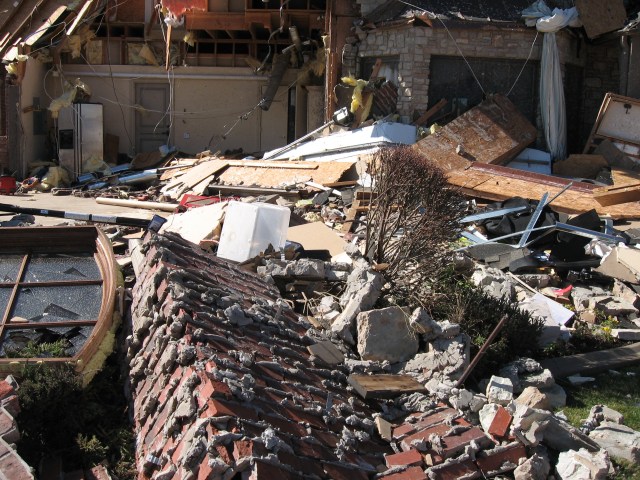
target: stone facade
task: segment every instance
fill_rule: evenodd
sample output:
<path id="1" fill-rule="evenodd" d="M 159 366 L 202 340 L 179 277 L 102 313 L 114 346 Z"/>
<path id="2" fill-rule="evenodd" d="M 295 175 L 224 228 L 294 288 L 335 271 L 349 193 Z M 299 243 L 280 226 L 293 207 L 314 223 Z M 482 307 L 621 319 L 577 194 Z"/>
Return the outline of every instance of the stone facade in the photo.
<path id="1" fill-rule="evenodd" d="M 380 57 L 399 56 L 399 91 L 398 110 L 404 121 L 409 121 L 416 110 L 421 113 L 425 111 L 429 102 L 430 63 L 432 55 L 461 56 L 458 47 L 465 57 L 472 57 L 520 60 L 525 61 L 531 51 L 531 60 L 539 62 L 542 45 L 542 34 L 538 36 L 532 48 L 536 33 L 534 29 L 519 28 L 503 29 L 492 26 L 450 29 L 438 27 L 406 27 L 379 29 L 371 32 L 357 47 L 357 55 L 345 55 L 344 72 L 358 73 L 357 60 L 367 57 Z M 576 57 L 577 40 L 564 32 L 558 34 L 561 63 L 572 63 L 580 66 L 584 65 L 585 59 Z"/>

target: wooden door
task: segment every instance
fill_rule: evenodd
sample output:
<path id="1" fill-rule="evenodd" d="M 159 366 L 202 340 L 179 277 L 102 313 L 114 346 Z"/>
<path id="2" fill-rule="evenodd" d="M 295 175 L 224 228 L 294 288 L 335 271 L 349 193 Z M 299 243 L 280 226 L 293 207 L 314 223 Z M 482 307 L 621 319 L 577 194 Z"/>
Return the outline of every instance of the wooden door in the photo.
<path id="1" fill-rule="evenodd" d="M 161 145 L 171 145 L 171 123 L 170 98 L 169 85 L 161 83 L 140 83 L 135 85 L 135 94 L 136 102 L 141 108 L 137 109 L 135 115 L 135 121 L 136 153 L 140 153 L 156 151 Z"/>

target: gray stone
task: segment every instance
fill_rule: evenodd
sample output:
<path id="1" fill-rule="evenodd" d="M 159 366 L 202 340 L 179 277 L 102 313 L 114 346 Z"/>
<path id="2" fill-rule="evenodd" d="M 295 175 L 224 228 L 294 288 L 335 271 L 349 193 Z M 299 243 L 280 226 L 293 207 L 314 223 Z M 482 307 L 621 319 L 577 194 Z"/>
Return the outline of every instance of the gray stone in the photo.
<path id="1" fill-rule="evenodd" d="M 347 287 L 340 300 L 340 304 L 344 309 L 331 325 L 331 330 L 348 343 L 355 344 L 354 338 L 356 331 L 355 319 L 360 312 L 366 311 L 372 308 L 379 297 L 383 284 L 383 277 L 378 273 L 368 271 L 368 267 L 360 264 L 349 276 L 347 283 Z"/>
<path id="2" fill-rule="evenodd" d="M 595 420 L 598 425 L 602 422 L 605 421 L 611 422 L 619 424 L 624 424 L 624 416 L 619 412 L 604 405 L 596 405 L 592 407 L 589 415 L 589 419 Z"/>
<path id="3" fill-rule="evenodd" d="M 427 382 L 425 386 L 429 393 L 435 396 L 440 400 L 444 400 L 449 398 L 454 388 L 454 383 L 445 377 L 444 377 L 439 374 L 437 374 Z"/>
<path id="4" fill-rule="evenodd" d="M 625 341 L 640 341 L 640 329 L 611 329 L 611 335 L 615 338 Z"/>
<path id="5" fill-rule="evenodd" d="M 547 480 L 551 467 L 548 459 L 535 453 L 517 467 L 513 472 L 515 480 Z"/>
<path id="6" fill-rule="evenodd" d="M 501 405 L 506 405 L 513 400 L 513 385 L 510 379 L 504 377 L 494 376 L 491 377 L 486 389 L 486 395 L 489 403 L 497 403 Z"/>
<path id="7" fill-rule="evenodd" d="M 473 393 L 465 389 L 461 389 L 461 390 L 449 398 L 449 402 L 453 408 L 460 410 L 465 410 L 469 408 L 472 401 L 474 397 Z"/>
<path id="8" fill-rule="evenodd" d="M 530 408 L 523 404 L 516 403 L 514 402 L 507 407 L 513 417 L 511 426 L 512 430 L 518 430 L 525 431 L 529 429 L 534 422 L 539 422 L 539 423 L 547 421 L 551 417 L 551 413 L 545 410 Z"/>
<path id="9" fill-rule="evenodd" d="M 441 331 L 440 325 L 420 306 L 413 311 L 409 321 L 410 327 L 416 332 L 420 334 L 431 334 L 435 338 L 440 335 Z"/>
<path id="10" fill-rule="evenodd" d="M 607 450 L 611 456 L 622 458 L 630 462 L 637 464 L 640 460 L 640 432 L 636 431 L 629 427 L 614 422 L 604 421 L 596 428 L 590 432 L 589 437 L 601 447 Z"/>
<path id="11" fill-rule="evenodd" d="M 612 290 L 612 294 L 617 297 L 618 297 L 631 304 L 636 308 L 640 308 L 640 296 L 636 292 L 621 281 L 617 279 L 614 279 L 614 284 Z"/>
<path id="12" fill-rule="evenodd" d="M 339 308 L 339 304 L 335 297 L 331 296 L 325 296 L 321 298 L 320 302 L 316 308 L 316 313 L 323 314 L 335 310 Z"/>
<path id="13" fill-rule="evenodd" d="M 638 312 L 634 305 L 618 297 L 605 296 L 607 297 L 594 297 L 590 299 L 589 304 L 590 309 L 602 311 L 605 315 L 618 316 L 623 316 L 631 314 L 637 314 Z"/>
<path id="14" fill-rule="evenodd" d="M 476 394 L 471 401 L 469 407 L 472 412 L 476 413 L 480 411 L 487 403 L 487 399 L 485 395 L 480 394 Z"/>
<path id="15" fill-rule="evenodd" d="M 593 287 L 589 288 L 574 286 L 571 291 L 570 295 L 577 313 L 587 309 L 588 309 L 589 303 L 589 298 L 596 296 L 602 296 L 607 295 L 607 292 L 603 289 L 599 287 Z"/>
<path id="16" fill-rule="evenodd" d="M 550 409 L 554 410 L 566 406 L 566 402 L 567 396 L 565 390 L 559 385 L 556 384 L 549 388 L 541 389 L 541 391 L 545 394 L 547 398 L 550 403 Z"/>
<path id="17" fill-rule="evenodd" d="M 515 298 L 515 285 L 503 272 L 497 269 L 480 266 L 475 270 L 471 277 L 471 282 L 477 286 L 481 287 L 485 293 L 495 298 L 506 299 L 510 301 Z"/>
<path id="18" fill-rule="evenodd" d="M 405 371 L 412 371 L 423 370 L 430 375 L 441 374 L 450 378 L 458 378 L 463 372 L 469 362 L 470 350 L 470 338 L 465 334 L 461 334 L 453 338 L 439 338 L 430 343 L 429 352 L 417 356 L 404 367 Z"/>
<path id="19" fill-rule="evenodd" d="M 246 316 L 244 312 L 240 306 L 236 304 L 229 307 L 224 310 L 225 315 L 231 324 L 236 325 L 241 327 L 253 323 L 252 319 Z"/>
<path id="20" fill-rule="evenodd" d="M 419 344 L 417 336 L 409 327 L 406 312 L 399 307 L 389 307 L 384 309 L 361 312 L 357 317 L 357 350 L 363 360 L 386 361 L 393 363 L 405 361 L 417 354 Z"/>
<path id="21" fill-rule="evenodd" d="M 441 332 L 441 336 L 447 338 L 451 338 L 456 336 L 460 334 L 461 328 L 459 324 L 452 323 L 447 320 L 438 323 L 440 327 Z"/>
<path id="22" fill-rule="evenodd" d="M 544 431 L 544 435 L 543 442 L 549 447 L 558 451 L 578 450 L 582 448 L 595 452 L 600 448 L 596 442 L 588 436 L 569 424 L 551 415 L 548 424 Z"/>
<path id="23" fill-rule="evenodd" d="M 603 480 L 607 477 L 611 464 L 606 451 L 602 450 L 595 452 L 591 452 L 585 449 L 579 449 L 578 451 L 574 450 L 564 451 L 560 453 L 556 467 L 556 471 L 560 480 Z"/>
<path id="24" fill-rule="evenodd" d="M 527 387 L 532 386 L 541 389 L 547 388 L 553 386 L 555 382 L 554 378 L 550 370 L 544 369 L 542 372 L 529 374 L 524 376 L 520 379 L 522 386 L 526 388 Z"/>
<path id="25" fill-rule="evenodd" d="M 319 279 L 325 279 L 325 269 L 323 261 L 305 258 L 304 258 L 297 261 L 293 262 L 293 266 L 292 275 L 296 277 Z"/>

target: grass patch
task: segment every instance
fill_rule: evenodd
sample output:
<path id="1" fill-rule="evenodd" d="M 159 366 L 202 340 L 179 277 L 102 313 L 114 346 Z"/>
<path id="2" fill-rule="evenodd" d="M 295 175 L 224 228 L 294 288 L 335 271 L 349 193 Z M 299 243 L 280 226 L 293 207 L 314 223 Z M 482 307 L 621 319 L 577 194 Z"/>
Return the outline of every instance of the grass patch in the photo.
<path id="1" fill-rule="evenodd" d="M 632 367 L 619 370 L 619 374 L 606 373 L 596 376 L 596 381 L 575 387 L 567 382 L 558 381 L 565 389 L 567 393 L 567 405 L 563 410 L 572 425 L 580 427 L 583 420 L 587 418 L 592 407 L 599 404 L 605 405 L 623 414 L 625 425 L 636 430 L 640 430 L 640 379 L 640 367 Z M 625 479 L 640 480 L 640 466 L 616 459 L 614 463 L 616 467 L 615 479 Z"/>
<path id="2" fill-rule="evenodd" d="M 558 381 L 567 391 L 567 406 L 563 410 L 572 425 L 579 427 L 584 419 L 589 415 L 590 410 L 594 405 L 603 404 L 623 414 L 625 425 L 636 430 L 640 430 L 640 385 L 640 367 L 633 367 L 618 371 L 620 374 L 605 373 L 597 376 L 595 382 L 577 386 Z"/>

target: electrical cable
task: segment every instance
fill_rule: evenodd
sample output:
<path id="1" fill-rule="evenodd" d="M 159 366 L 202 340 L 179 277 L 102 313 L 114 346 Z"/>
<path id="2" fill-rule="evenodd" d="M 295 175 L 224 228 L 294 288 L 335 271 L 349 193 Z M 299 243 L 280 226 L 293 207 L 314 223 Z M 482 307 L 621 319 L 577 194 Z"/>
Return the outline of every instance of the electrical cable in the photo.
<path id="1" fill-rule="evenodd" d="M 103 19 L 106 23 L 107 39 L 107 62 L 109 70 L 109 76 L 111 81 L 114 97 L 120 106 L 120 110 L 124 129 L 128 139 L 130 152 L 135 152 L 135 145 L 129 132 L 124 112 L 124 110 L 120 104 L 120 102 L 115 84 L 112 67 L 111 58 L 111 54 L 109 46 L 111 40 L 110 33 L 110 29 L 109 20 L 105 12 Z"/>
<path id="2" fill-rule="evenodd" d="M 539 33 L 536 29 L 536 35 L 532 43 L 528 56 L 523 65 L 512 86 L 506 95 L 508 97 L 511 93 L 515 87 L 527 64 L 531 57 L 534 47 L 539 35 Z"/>
<path id="3" fill-rule="evenodd" d="M 449 36 L 453 41 L 456 48 L 462 57 L 464 61 L 469 69 L 472 75 L 482 92 L 485 98 L 487 95 L 483 87 L 470 64 L 463 53 L 458 44 L 456 40 L 451 33 L 447 26 L 441 18 L 437 15 L 421 7 L 412 4 L 406 1 L 402 0 L 395 0 L 401 3 L 429 14 L 433 16 L 438 19 L 447 32 Z"/>

